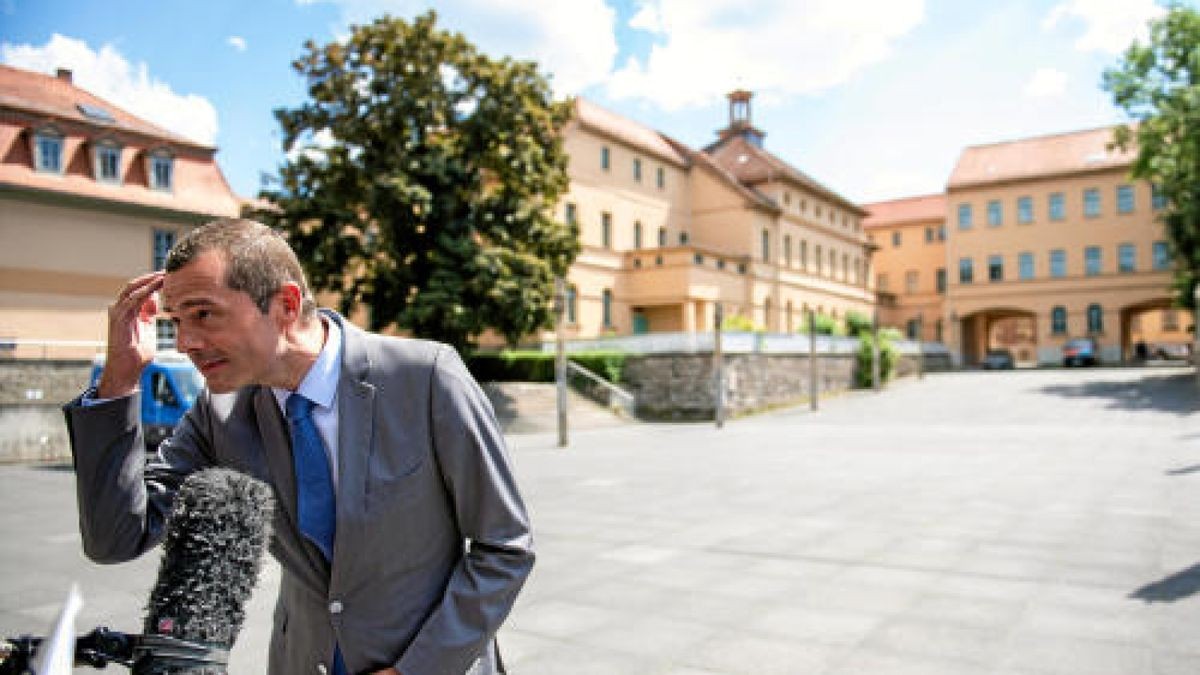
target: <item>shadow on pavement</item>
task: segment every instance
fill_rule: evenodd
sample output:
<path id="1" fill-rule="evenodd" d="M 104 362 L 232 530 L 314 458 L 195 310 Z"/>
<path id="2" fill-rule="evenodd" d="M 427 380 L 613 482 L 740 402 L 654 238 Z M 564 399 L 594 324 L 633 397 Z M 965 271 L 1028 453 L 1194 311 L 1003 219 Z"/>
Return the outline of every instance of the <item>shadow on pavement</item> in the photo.
<path id="1" fill-rule="evenodd" d="M 1152 376 L 1130 381 L 1093 381 L 1075 385 L 1051 385 L 1040 388 L 1043 393 L 1070 398 L 1101 398 L 1110 400 L 1109 408 L 1137 411 L 1156 411 L 1185 415 L 1197 412 L 1200 407 L 1200 396 L 1197 392 L 1194 375 L 1190 369 L 1185 372 L 1164 376 Z"/>
<path id="2" fill-rule="evenodd" d="M 1192 466 L 1183 467 L 1176 469 L 1169 470 L 1165 472 L 1168 475 L 1184 475 L 1192 473 L 1200 472 L 1200 465 L 1190 465 Z"/>
<path id="3" fill-rule="evenodd" d="M 1159 602 L 1171 602 L 1192 596 L 1200 590 L 1200 563 L 1171 575 L 1163 579 L 1140 588 L 1131 594 L 1130 598 L 1143 600 L 1148 603 Z"/>

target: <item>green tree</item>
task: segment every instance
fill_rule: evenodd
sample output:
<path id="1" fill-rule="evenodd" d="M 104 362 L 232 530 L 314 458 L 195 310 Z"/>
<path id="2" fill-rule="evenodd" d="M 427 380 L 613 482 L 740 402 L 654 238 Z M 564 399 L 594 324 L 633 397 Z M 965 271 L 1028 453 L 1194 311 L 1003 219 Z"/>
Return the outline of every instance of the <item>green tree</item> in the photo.
<path id="1" fill-rule="evenodd" d="M 1149 44 L 1135 43 L 1129 47 L 1118 66 L 1106 70 L 1103 77 L 1104 88 L 1112 93 L 1115 102 L 1137 124 L 1133 127 L 1122 125 L 1116 130 L 1115 144 L 1123 149 L 1137 146 L 1137 155 L 1132 168 L 1133 177 L 1151 181 L 1166 199 L 1166 205 L 1160 215 L 1176 263 L 1174 281 L 1177 303 L 1193 307 L 1193 291 L 1200 275 L 1200 13 L 1174 2 L 1163 17 L 1151 23 Z"/>
<path id="2" fill-rule="evenodd" d="M 845 322 L 848 334 L 852 336 L 857 336 L 871 332 L 873 325 L 872 318 L 864 313 L 853 310 L 849 310 L 845 317 Z"/>
<path id="3" fill-rule="evenodd" d="M 276 208 L 255 214 L 286 233 L 317 289 L 338 293 L 344 313 L 365 305 L 372 329 L 395 326 L 466 349 L 484 329 L 495 329 L 510 343 L 552 322 L 553 278 L 565 274 L 579 251 L 577 226 L 556 221 L 551 212 L 569 183 L 560 132 L 572 114 L 570 102 L 554 102 L 548 82 L 533 63 L 486 57 L 462 36 L 438 29 L 432 10 L 409 23 L 388 16 L 352 29 L 346 39 L 319 46 L 310 41 L 293 67 L 308 83 L 308 98 L 299 108 L 275 110 L 288 156 L 276 182 L 260 194 Z"/>

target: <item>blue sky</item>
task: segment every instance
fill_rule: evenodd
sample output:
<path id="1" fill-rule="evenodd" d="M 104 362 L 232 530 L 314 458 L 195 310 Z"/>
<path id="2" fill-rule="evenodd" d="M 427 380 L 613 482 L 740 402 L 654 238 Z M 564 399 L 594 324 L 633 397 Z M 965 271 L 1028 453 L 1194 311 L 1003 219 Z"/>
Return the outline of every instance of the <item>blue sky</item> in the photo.
<path id="1" fill-rule="evenodd" d="M 580 94 L 697 148 L 709 143 L 728 116 L 723 93 L 740 86 L 754 91 L 753 122 L 767 133 L 766 147 L 849 199 L 865 202 L 941 191 L 963 146 L 1106 125 L 1123 119 L 1100 87 L 1101 73 L 1162 9 L 1152 0 L 579 0 L 443 0 L 435 4 L 444 27 L 460 31 L 489 54 L 537 59 L 560 95 Z M 214 0 L 203 2 L 0 0 L 0 62 L 50 72 L 58 65 L 74 68 L 76 83 L 148 119 L 219 148 L 218 159 L 234 190 L 245 196 L 256 195 L 262 174 L 274 172 L 283 157 L 272 109 L 301 103 L 306 92 L 290 66 L 308 39 L 325 43 L 384 12 L 408 19 L 432 5 L 408 0 Z"/>

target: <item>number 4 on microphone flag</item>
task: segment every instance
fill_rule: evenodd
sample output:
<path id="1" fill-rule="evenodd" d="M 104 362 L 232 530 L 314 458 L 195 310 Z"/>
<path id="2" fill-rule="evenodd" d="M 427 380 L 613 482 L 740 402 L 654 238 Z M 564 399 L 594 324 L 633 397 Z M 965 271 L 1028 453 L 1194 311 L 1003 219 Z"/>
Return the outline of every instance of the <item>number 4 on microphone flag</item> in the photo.
<path id="1" fill-rule="evenodd" d="M 63 607 L 50 633 L 50 637 L 38 650 L 34 671 L 35 675 L 71 675 L 74 661 L 75 635 L 75 620 L 83 604 L 77 585 L 73 584 Z"/>

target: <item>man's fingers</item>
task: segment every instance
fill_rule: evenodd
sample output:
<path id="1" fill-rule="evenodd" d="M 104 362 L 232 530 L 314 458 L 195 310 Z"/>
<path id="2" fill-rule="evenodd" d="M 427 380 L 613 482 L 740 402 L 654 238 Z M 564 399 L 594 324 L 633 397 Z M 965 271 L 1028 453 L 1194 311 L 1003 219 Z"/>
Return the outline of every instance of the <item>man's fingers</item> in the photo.
<path id="1" fill-rule="evenodd" d="M 120 302 L 127 300 L 138 299 L 138 295 L 142 299 L 148 294 L 158 290 L 161 287 L 164 276 L 164 272 L 160 271 L 156 271 L 147 274 L 138 276 L 127 283 L 118 296 L 117 301 Z"/>

